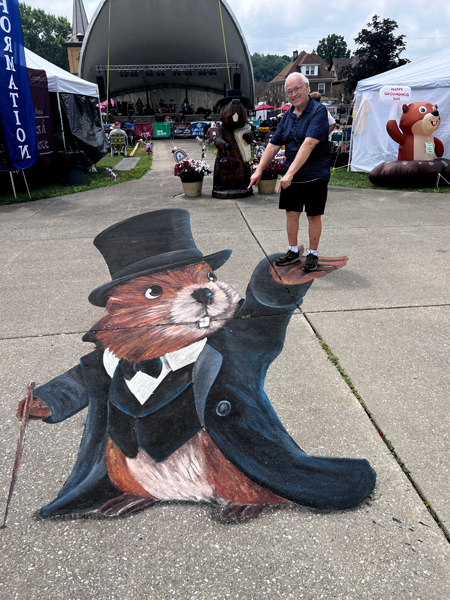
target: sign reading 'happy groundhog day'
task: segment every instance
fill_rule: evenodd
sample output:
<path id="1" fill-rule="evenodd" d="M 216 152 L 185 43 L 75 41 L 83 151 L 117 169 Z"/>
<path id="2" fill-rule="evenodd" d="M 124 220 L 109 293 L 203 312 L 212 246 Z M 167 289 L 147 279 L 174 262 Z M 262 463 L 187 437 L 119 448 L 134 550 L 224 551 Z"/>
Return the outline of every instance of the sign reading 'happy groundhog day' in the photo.
<path id="1" fill-rule="evenodd" d="M 383 86 L 379 92 L 379 99 L 380 103 L 387 104 L 392 104 L 396 103 L 407 104 L 411 101 L 411 88 L 408 86 Z"/>
<path id="2" fill-rule="evenodd" d="M 35 118 L 26 64 L 21 27 L 18 0 L 0 0 L 0 81 L 1 121 L 6 144 L 12 168 L 16 170 L 22 170 L 34 165 L 39 155 L 37 142 Z"/>

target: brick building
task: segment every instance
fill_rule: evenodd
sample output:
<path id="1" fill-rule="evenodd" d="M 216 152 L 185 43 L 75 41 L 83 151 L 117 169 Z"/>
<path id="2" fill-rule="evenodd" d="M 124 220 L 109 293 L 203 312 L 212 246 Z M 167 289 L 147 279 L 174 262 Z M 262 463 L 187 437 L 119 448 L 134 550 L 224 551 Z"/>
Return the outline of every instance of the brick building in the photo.
<path id="1" fill-rule="evenodd" d="M 308 78 L 310 85 L 310 92 L 318 91 L 324 99 L 331 97 L 331 84 L 337 78 L 328 71 L 329 64 L 323 59 L 316 55 L 311 55 L 303 51 L 294 51 L 292 60 L 270 83 L 271 87 L 277 92 L 284 93 L 284 89 L 286 78 L 292 73 L 301 73 Z"/>

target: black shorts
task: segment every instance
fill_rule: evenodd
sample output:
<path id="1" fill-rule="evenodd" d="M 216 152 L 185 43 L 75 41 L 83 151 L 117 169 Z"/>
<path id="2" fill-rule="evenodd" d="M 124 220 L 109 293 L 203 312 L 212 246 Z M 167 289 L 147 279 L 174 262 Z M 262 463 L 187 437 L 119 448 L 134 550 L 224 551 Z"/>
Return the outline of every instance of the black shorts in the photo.
<path id="1" fill-rule="evenodd" d="M 305 212 L 309 216 L 316 216 L 324 214 L 327 196 L 328 181 L 322 180 L 315 180 L 307 182 L 292 182 L 288 188 L 280 190 L 279 208 L 286 211 Z"/>

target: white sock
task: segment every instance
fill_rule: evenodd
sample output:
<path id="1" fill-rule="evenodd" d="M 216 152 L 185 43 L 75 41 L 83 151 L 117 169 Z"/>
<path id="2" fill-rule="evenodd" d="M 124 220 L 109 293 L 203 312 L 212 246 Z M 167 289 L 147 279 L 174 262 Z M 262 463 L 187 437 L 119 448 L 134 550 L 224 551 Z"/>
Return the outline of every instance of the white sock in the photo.
<path id="1" fill-rule="evenodd" d="M 316 256 L 318 256 L 318 252 L 314 250 L 308 249 L 308 253 L 310 253 Z"/>
<path id="2" fill-rule="evenodd" d="M 298 246 L 289 246 L 289 250 L 294 251 L 292 252 L 298 253 Z"/>

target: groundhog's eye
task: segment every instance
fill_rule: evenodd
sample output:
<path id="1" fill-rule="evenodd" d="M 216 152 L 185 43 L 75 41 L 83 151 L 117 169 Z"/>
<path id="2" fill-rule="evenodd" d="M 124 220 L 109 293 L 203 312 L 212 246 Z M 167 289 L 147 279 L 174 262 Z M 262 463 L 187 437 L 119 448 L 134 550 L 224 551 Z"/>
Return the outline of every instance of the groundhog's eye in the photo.
<path id="1" fill-rule="evenodd" d="M 427 111 L 426 107 L 423 107 L 423 106 L 419 108 L 419 112 L 422 113 L 426 113 Z"/>
<path id="2" fill-rule="evenodd" d="M 162 295 L 163 291 L 162 287 L 158 285 L 153 285 L 147 289 L 145 293 L 145 297 L 148 299 L 155 299 Z"/>
<path id="3" fill-rule="evenodd" d="M 208 273 L 207 277 L 209 280 L 209 281 L 213 282 L 217 281 L 217 277 L 214 272 L 213 273 L 212 271 Z"/>

